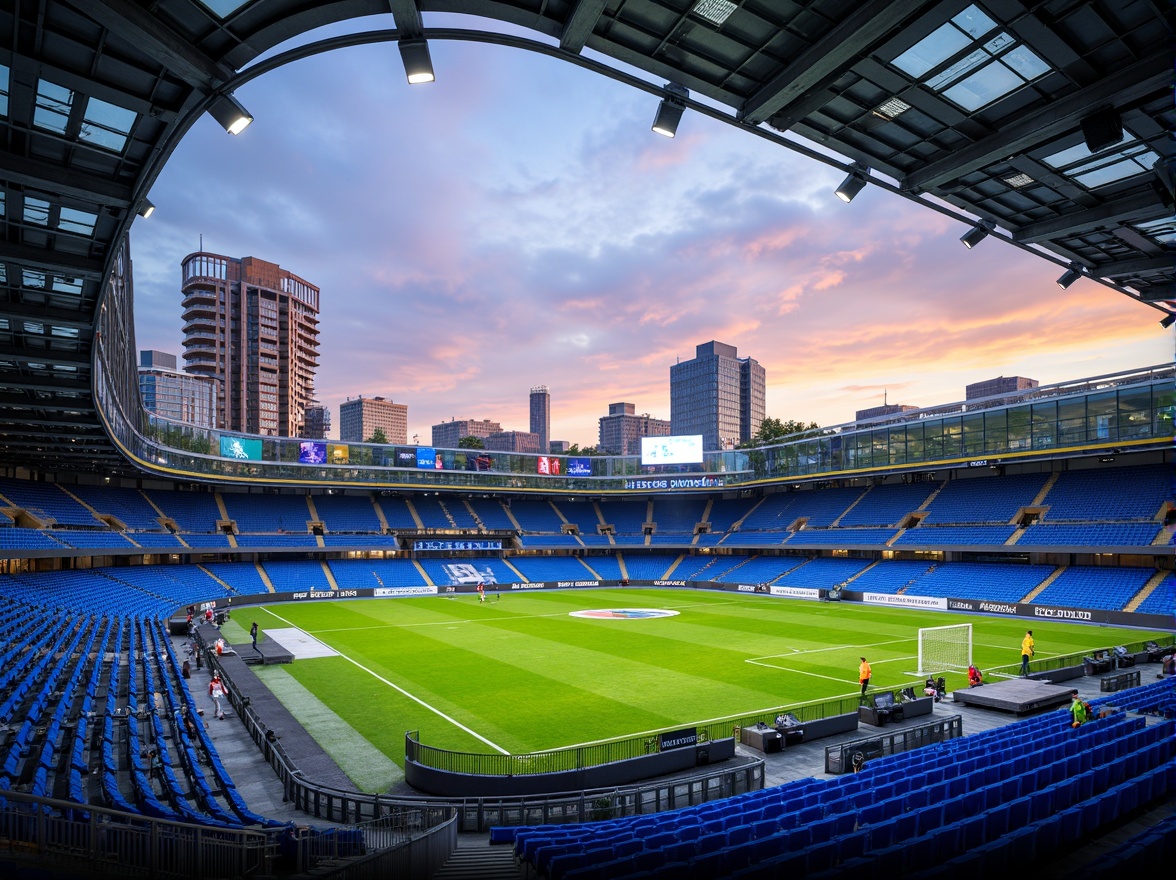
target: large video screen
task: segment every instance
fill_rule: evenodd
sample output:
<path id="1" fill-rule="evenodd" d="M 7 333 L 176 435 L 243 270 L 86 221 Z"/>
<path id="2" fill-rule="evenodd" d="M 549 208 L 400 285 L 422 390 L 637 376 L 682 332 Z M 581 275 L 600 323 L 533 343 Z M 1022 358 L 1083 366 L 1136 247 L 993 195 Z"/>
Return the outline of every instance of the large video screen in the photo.
<path id="1" fill-rule="evenodd" d="M 703 435 L 684 435 L 680 436 L 656 437 L 641 437 L 641 465 L 694 464 L 703 462 Z"/>
<path id="2" fill-rule="evenodd" d="M 325 443 L 316 441 L 304 441 L 299 443 L 299 462 L 306 464 L 324 464 L 327 460 L 327 446 Z"/>
<path id="3" fill-rule="evenodd" d="M 225 436 L 220 436 L 220 456 L 228 458 L 258 460 L 262 459 L 262 440 Z"/>

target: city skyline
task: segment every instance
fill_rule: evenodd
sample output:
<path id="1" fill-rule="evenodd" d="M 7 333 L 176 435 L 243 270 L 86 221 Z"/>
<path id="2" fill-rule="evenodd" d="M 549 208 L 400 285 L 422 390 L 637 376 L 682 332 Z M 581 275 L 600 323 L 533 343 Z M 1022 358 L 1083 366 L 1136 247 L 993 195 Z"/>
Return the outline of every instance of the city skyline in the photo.
<path id="1" fill-rule="evenodd" d="M 552 388 L 550 436 L 591 447 L 611 401 L 633 401 L 638 412 L 669 418 L 669 367 L 706 340 L 722 339 L 766 366 L 768 416 L 829 425 L 851 422 L 855 411 L 883 401 L 924 406 L 963 399 L 965 385 L 1004 374 L 1033 376 L 1045 384 L 1172 361 L 1172 333 L 1159 329 L 1157 312 L 1084 278 L 1064 292 L 1055 285 L 1059 267 L 993 239 L 967 251 L 957 240 L 967 227 L 869 185 L 847 206 L 832 195 L 844 174 L 689 111 L 672 141 L 649 132 L 657 100 L 570 65 L 506 48 L 441 42 L 432 48 L 438 82 L 410 89 L 392 46 L 379 44 L 327 53 L 263 76 L 237 93 L 257 120 L 240 137 L 229 137 L 211 119 L 198 120 L 152 188 L 155 215 L 134 225 L 137 348 L 180 351 L 180 260 L 198 249 L 256 256 L 313 281 L 322 289 L 320 362 L 314 396 L 336 412 L 346 396 L 380 394 L 409 405 L 409 437 L 448 419 L 492 419 L 517 430 L 528 426 L 528 390 L 538 383 Z"/>

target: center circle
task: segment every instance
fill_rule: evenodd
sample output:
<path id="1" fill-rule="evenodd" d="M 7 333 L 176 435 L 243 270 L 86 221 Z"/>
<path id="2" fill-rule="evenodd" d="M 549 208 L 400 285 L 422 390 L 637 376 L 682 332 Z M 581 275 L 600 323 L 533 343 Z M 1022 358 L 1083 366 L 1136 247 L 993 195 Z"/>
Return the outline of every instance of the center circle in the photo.
<path id="1" fill-rule="evenodd" d="M 672 617 L 679 615 L 678 611 L 659 609 L 594 609 L 570 612 L 569 616 L 581 618 L 598 619 L 648 619 Z"/>

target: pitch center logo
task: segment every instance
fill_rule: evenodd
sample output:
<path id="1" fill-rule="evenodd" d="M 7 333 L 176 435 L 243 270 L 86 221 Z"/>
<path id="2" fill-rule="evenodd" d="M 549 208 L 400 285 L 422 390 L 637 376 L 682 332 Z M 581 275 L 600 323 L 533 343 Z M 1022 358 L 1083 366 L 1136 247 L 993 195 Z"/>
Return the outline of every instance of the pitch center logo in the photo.
<path id="1" fill-rule="evenodd" d="M 650 619 L 671 617 L 679 615 L 678 611 L 658 609 L 595 609 L 570 612 L 570 616 L 574 617 L 594 619 Z"/>

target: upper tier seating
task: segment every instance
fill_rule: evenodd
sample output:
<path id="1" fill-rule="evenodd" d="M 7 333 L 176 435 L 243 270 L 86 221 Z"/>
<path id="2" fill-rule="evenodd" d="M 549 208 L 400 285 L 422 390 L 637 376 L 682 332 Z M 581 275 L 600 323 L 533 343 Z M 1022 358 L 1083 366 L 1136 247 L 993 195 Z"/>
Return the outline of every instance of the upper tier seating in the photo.
<path id="1" fill-rule="evenodd" d="M 89 527 L 102 525 L 89 510 L 56 484 L 4 478 L 0 478 L 0 506 L 12 505 L 25 511 L 50 525 Z"/>
<path id="2" fill-rule="evenodd" d="M 1095 470 L 1075 470 L 1061 473 L 1043 501 L 1050 507 L 1045 517 L 1047 522 L 1072 521 L 1106 521 L 1151 520 L 1157 515 L 1164 501 L 1172 499 L 1172 469 L 1165 464 L 1133 467 L 1118 467 Z"/>
<path id="3" fill-rule="evenodd" d="M 928 525 L 924 522 L 921 526 L 905 530 L 893 543 L 892 547 L 915 546 L 963 546 L 976 545 L 997 546 L 1004 545 L 1017 529 L 1015 525 Z"/>
<path id="4" fill-rule="evenodd" d="M 509 503 L 510 513 L 525 533 L 533 533 L 560 534 L 564 522 L 556 511 L 555 507 L 549 501 L 522 501 L 516 500 Z M 596 534 L 596 529 L 594 524 L 590 534 Z"/>
<path id="5" fill-rule="evenodd" d="M 211 533 L 215 531 L 217 522 L 223 519 L 215 497 L 211 492 L 194 491 L 190 492 L 159 490 L 144 490 L 144 494 L 168 517 L 175 521 L 180 532 L 201 533 Z"/>
<path id="6" fill-rule="evenodd" d="M 1096 547 L 1131 546 L 1149 546 L 1160 531 L 1160 525 L 1154 522 L 1140 523 L 1123 522 L 1117 523 L 1076 523 L 1058 524 L 1051 522 L 1039 522 L 1028 527 L 1018 541 L 1016 546 L 1078 545 Z"/>
<path id="7" fill-rule="evenodd" d="M 656 524 L 658 534 L 679 534 L 692 535 L 696 524 L 702 521 L 702 517 L 707 505 L 706 501 L 694 499 L 659 499 L 654 499 L 652 519 Z"/>
<path id="8" fill-rule="evenodd" d="M 162 531 L 162 527 L 158 521 L 160 515 L 142 493 L 137 490 L 117 487 L 76 485 L 69 488 L 72 493 L 99 514 L 113 515 L 130 530 L 141 531 Z"/>
<path id="9" fill-rule="evenodd" d="M 1020 509 L 1031 505 L 1046 483 L 1048 473 L 971 477 L 948 481 L 927 507 L 928 514 L 923 524 L 976 523 L 1010 523 Z"/>
<path id="10" fill-rule="evenodd" d="M 245 494 L 222 492 L 221 497 L 230 519 L 236 522 L 239 533 L 285 533 L 306 535 L 308 531 L 307 523 L 312 519 L 306 497 L 297 495 Z"/>
<path id="11" fill-rule="evenodd" d="M 472 508 L 475 515 L 485 529 L 495 531 L 518 531 L 501 502 L 493 499 L 467 499 L 466 503 Z"/>
<path id="12" fill-rule="evenodd" d="M 328 534 L 365 532 L 378 533 L 383 529 L 370 495 L 318 494 L 313 497 L 315 509 Z"/>
<path id="13" fill-rule="evenodd" d="M 914 484 L 875 485 L 849 510 L 836 522 L 839 527 L 898 525 L 905 516 L 919 509 L 939 486 L 938 483 L 925 482 Z"/>

